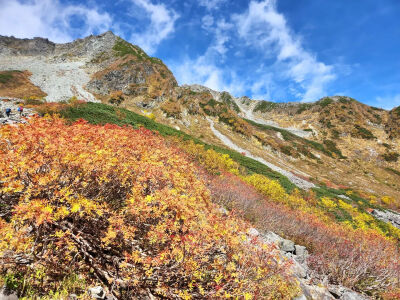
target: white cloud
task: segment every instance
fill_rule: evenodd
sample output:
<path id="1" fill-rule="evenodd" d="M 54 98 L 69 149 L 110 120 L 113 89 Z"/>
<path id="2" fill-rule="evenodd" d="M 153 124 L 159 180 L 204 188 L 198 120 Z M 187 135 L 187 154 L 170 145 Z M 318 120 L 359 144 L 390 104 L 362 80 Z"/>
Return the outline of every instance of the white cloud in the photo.
<path id="1" fill-rule="evenodd" d="M 228 50 L 227 46 L 225 45 L 231 40 L 230 36 L 227 32 L 231 29 L 233 28 L 233 24 L 229 23 L 227 23 L 224 19 L 220 19 L 217 23 L 215 30 L 215 38 L 213 43 L 210 48 L 211 51 L 214 50 L 221 55 L 224 56 Z"/>
<path id="2" fill-rule="evenodd" d="M 376 99 L 377 106 L 390 110 L 396 107 L 400 106 L 400 94 L 397 94 L 392 96 L 378 97 Z"/>
<path id="3" fill-rule="evenodd" d="M 205 15 L 204 17 L 203 15 L 202 22 L 202 28 L 208 31 L 212 29 L 212 25 L 214 24 L 214 19 L 212 15 Z"/>
<path id="4" fill-rule="evenodd" d="M 335 79 L 334 67 L 318 61 L 315 56 L 304 49 L 301 44 L 301 40 L 291 31 L 287 24 L 285 17 L 277 11 L 275 0 L 266 0 L 259 2 L 251 1 L 248 9 L 245 13 L 233 15 L 233 19 L 237 26 L 237 31 L 240 38 L 249 46 L 258 48 L 258 50 L 263 52 L 266 58 L 272 58 L 276 60 L 276 69 L 280 69 L 280 75 L 296 82 L 303 91 L 301 97 L 303 101 L 309 101 L 318 99 L 326 94 L 326 87 L 328 83 Z"/>
<path id="5" fill-rule="evenodd" d="M 131 42 L 138 45 L 144 49 L 149 54 L 154 53 L 158 45 L 171 34 L 175 31 L 175 23 L 179 16 L 174 10 L 168 8 L 163 4 L 154 4 L 148 0 L 131 0 L 135 5 L 144 10 L 150 20 L 150 24 L 144 32 L 140 33 L 134 33 L 131 37 Z M 136 13 L 140 14 L 143 13 L 139 11 Z"/>
<path id="6" fill-rule="evenodd" d="M 112 23 L 112 19 L 108 13 L 100 12 L 91 6 L 91 8 L 80 5 L 61 5 L 58 0 L 31 0 L 27 1 L 11 0 L 0 0 L 0 34 L 22 38 L 45 37 L 56 42 L 67 42 L 73 40 L 74 34 L 82 37 L 94 33 L 100 33 L 109 29 Z M 74 28 L 74 23 L 77 19 L 81 22 L 79 28 Z"/>
<path id="7" fill-rule="evenodd" d="M 236 73 L 227 69 L 217 66 L 214 60 L 214 57 L 209 50 L 205 55 L 200 56 L 195 59 L 191 59 L 187 57 L 182 62 L 169 64 L 172 70 L 180 85 L 181 84 L 200 84 L 218 91 L 228 91 L 236 96 L 242 96 L 245 90 L 245 82 L 238 77 Z"/>
<path id="8" fill-rule="evenodd" d="M 199 3 L 200 6 L 204 6 L 205 7 L 209 10 L 219 9 L 220 5 L 226 2 L 226 0 L 200 0 Z"/>

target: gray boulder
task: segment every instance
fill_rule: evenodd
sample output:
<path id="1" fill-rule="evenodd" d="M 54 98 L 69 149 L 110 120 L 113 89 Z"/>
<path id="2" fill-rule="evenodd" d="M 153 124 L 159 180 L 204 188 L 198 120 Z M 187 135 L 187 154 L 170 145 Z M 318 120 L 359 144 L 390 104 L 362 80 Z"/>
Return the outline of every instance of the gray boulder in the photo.
<path id="1" fill-rule="evenodd" d="M 333 300 L 335 299 L 326 287 L 314 285 L 309 285 L 303 282 L 300 282 L 300 286 L 302 290 L 303 294 L 306 298 L 306 299 L 319 300 Z"/>
<path id="2" fill-rule="evenodd" d="M 394 226 L 400 229 L 400 214 L 393 211 L 387 210 L 382 210 L 374 209 L 371 213 L 374 217 L 380 220 L 385 222 L 390 223 Z"/>

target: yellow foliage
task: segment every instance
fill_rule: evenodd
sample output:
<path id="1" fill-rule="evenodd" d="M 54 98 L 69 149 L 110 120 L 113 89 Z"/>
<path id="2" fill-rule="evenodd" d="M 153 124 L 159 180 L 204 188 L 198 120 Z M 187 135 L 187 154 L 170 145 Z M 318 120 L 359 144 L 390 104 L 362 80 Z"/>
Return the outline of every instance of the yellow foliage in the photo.
<path id="1" fill-rule="evenodd" d="M 329 209 L 336 208 L 336 203 L 329 198 L 327 197 L 322 197 L 321 200 L 322 205 Z"/>

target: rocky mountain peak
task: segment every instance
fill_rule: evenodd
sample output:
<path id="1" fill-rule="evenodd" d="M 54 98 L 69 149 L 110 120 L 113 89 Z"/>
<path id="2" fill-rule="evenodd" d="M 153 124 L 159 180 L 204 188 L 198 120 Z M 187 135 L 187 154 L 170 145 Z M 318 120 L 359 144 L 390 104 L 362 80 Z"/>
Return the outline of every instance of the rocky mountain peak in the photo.
<path id="1" fill-rule="evenodd" d="M 52 42 L 47 39 L 38 37 L 31 39 L 19 39 L 12 36 L 11 37 L 5 36 L 0 36 L 0 55 L 25 55 L 29 56 L 42 55 L 47 55 L 53 52 L 56 44 Z"/>

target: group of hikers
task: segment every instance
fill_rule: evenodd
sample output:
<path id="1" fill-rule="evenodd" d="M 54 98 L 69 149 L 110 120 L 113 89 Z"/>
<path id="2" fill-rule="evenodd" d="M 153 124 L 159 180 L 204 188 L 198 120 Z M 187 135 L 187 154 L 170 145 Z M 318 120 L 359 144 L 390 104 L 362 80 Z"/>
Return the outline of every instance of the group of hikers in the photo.
<path id="1" fill-rule="evenodd" d="M 6 108 L 5 111 L 6 116 L 9 118 L 11 114 L 12 110 L 11 108 Z M 20 116 L 22 116 L 23 110 L 24 109 L 22 105 L 18 107 L 17 111 L 18 111 Z"/>

